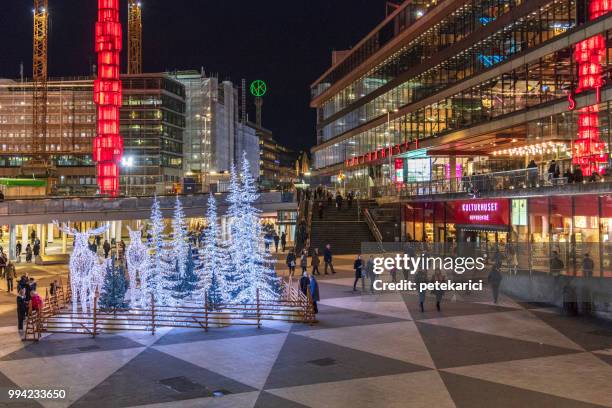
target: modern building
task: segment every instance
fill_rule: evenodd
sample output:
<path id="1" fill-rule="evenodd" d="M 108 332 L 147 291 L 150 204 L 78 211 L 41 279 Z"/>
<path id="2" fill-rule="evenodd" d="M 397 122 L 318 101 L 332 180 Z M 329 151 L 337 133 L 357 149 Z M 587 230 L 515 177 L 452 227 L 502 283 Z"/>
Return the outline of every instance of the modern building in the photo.
<path id="1" fill-rule="evenodd" d="M 610 160 L 612 105 L 611 66 L 612 4 L 599 0 L 530 0 L 406 1 L 389 13 L 385 20 L 350 50 L 335 55 L 333 65 L 312 84 L 311 106 L 317 109 L 317 145 L 312 149 L 314 173 L 329 178 L 330 183 L 398 206 L 401 217 L 401 239 L 455 244 L 469 242 L 506 251 L 515 244 L 521 270 L 550 273 L 550 259 L 558 255 L 566 265 L 561 274 L 581 276 L 584 256 L 589 252 L 595 263 L 594 276 L 612 277 L 612 252 L 609 203 L 612 198 L 612 174 Z"/>
<path id="2" fill-rule="evenodd" d="M 242 119 L 240 103 L 240 91 L 231 81 L 219 81 L 217 77 L 207 76 L 203 72 L 193 71 L 172 72 L 173 77 L 185 86 L 186 98 L 186 124 L 184 146 L 184 157 L 183 168 L 186 175 L 196 178 L 200 182 L 205 184 L 218 178 L 220 174 L 228 174 L 232 164 L 241 161 L 242 152 L 246 152 L 253 174 L 259 174 L 259 148 L 257 136 L 254 129 L 244 124 Z"/>
<path id="3" fill-rule="evenodd" d="M 282 188 L 291 184 L 296 178 L 295 161 L 297 158 L 297 154 L 285 147 L 281 145 L 274 139 L 272 131 L 262 126 L 258 126 L 256 123 L 248 122 L 247 125 L 256 131 L 259 142 L 259 183 L 261 187 L 275 189 Z"/>
<path id="4" fill-rule="evenodd" d="M 92 143 L 96 130 L 96 112 L 93 100 L 93 80 L 86 78 L 52 80 L 48 82 L 47 125 L 46 150 L 55 168 L 57 185 L 71 186 L 81 192 L 96 190 L 95 168 L 91 158 L 92 150 Z M 32 142 L 32 118 L 33 82 L 0 79 L 0 177 L 32 177 L 28 174 L 22 174 L 22 164 L 33 157 Z"/>
<path id="5" fill-rule="evenodd" d="M 122 166 L 121 185 L 124 193 L 144 194 L 180 191 L 183 174 L 183 140 L 186 122 L 185 118 L 186 106 L 184 85 L 165 74 L 122 75 L 123 89 L 123 106 L 121 113 L 120 132 L 124 139 L 124 165 Z"/>

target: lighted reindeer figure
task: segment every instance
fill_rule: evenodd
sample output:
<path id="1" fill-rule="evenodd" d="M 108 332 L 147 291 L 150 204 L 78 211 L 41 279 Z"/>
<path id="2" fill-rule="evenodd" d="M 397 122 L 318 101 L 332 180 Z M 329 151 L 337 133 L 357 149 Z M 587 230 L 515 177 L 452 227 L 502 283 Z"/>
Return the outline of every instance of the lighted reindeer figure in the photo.
<path id="1" fill-rule="evenodd" d="M 54 222 L 58 229 L 69 235 L 74 236 L 74 248 L 69 262 L 70 278 L 70 282 L 72 294 L 72 303 L 73 313 L 77 312 L 79 302 L 80 302 L 82 313 L 87 313 L 89 307 L 92 307 L 95 290 L 100 280 L 101 270 L 101 264 L 99 256 L 89 249 L 89 237 L 103 233 L 107 230 L 107 226 L 103 226 L 95 229 L 89 229 L 84 232 L 80 232 L 74 228 Z"/>
<path id="2" fill-rule="evenodd" d="M 130 304 L 134 304 L 137 300 L 143 303 L 147 301 L 143 298 L 146 291 L 148 274 L 147 271 L 147 259 L 148 249 L 141 240 L 141 229 L 133 230 L 128 226 L 130 242 L 126 250 L 127 267 L 129 276 L 129 291 L 128 295 L 130 300 Z M 139 278 L 140 280 L 140 288 L 138 288 L 136 283 Z"/>

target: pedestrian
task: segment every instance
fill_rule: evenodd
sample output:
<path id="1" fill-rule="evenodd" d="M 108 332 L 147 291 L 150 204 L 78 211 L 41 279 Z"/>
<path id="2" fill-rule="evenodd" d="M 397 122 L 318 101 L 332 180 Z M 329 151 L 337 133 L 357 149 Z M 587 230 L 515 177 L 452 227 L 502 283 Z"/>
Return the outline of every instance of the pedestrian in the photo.
<path id="1" fill-rule="evenodd" d="M 318 206 L 317 207 L 318 211 L 318 215 L 319 219 L 323 219 L 323 211 L 324 209 L 323 202 L 319 201 L 321 202 L 318 202 Z"/>
<path id="2" fill-rule="evenodd" d="M 318 283 L 313 275 L 310 275 L 309 280 L 310 292 L 313 305 L 313 309 L 315 314 L 319 313 L 318 312 L 318 308 L 317 303 L 319 300 L 319 290 Z"/>
<path id="3" fill-rule="evenodd" d="M 307 271 L 307 260 L 308 258 L 307 251 L 305 248 L 302 252 L 300 265 L 303 273 Z"/>
<path id="4" fill-rule="evenodd" d="M 35 241 L 36 237 L 36 231 L 34 230 L 33 229 L 30 235 L 32 245 Z"/>
<path id="5" fill-rule="evenodd" d="M 275 252 L 279 253 L 278 252 L 280 239 L 279 235 L 275 232 L 273 237 L 275 248 Z"/>
<path id="6" fill-rule="evenodd" d="M 284 230 L 281 234 L 280 240 L 281 244 L 282 252 L 285 252 L 287 240 L 286 239 L 286 234 Z"/>
<path id="7" fill-rule="evenodd" d="M 34 257 L 36 259 L 40 254 L 40 242 L 37 238 L 32 248 Z"/>
<path id="8" fill-rule="evenodd" d="M 290 250 L 287 256 L 286 261 L 287 265 L 289 269 L 289 276 L 293 277 L 294 273 L 295 273 L 296 261 L 296 256 L 293 250 Z"/>
<path id="9" fill-rule="evenodd" d="M 491 286 L 493 296 L 493 300 L 496 305 L 498 303 L 499 289 L 503 278 L 500 272 L 500 268 L 501 264 L 496 262 L 488 276 L 488 281 Z"/>
<path id="10" fill-rule="evenodd" d="M 374 259 L 373 255 L 370 255 L 366 264 L 366 275 L 370 283 L 370 293 L 374 292 L 373 286 L 375 277 L 374 270 Z"/>
<path id="11" fill-rule="evenodd" d="M 353 193 L 351 190 L 347 195 L 348 208 L 350 209 L 352 208 L 353 198 Z"/>
<path id="12" fill-rule="evenodd" d="M 562 260 L 561 260 L 557 251 L 553 251 L 551 260 L 550 261 L 550 270 L 551 274 L 554 278 L 558 278 L 561 274 L 561 273 L 564 268 L 564 264 Z"/>
<path id="13" fill-rule="evenodd" d="M 332 205 L 332 197 L 333 199 L 331 192 L 328 191 L 327 194 L 327 203 L 328 207 L 331 207 Z"/>
<path id="14" fill-rule="evenodd" d="M 0 276 L 4 276 L 5 274 L 5 270 L 8 263 L 8 258 L 1 247 L 0 248 Z"/>
<path id="15" fill-rule="evenodd" d="M 426 291 L 422 285 L 427 283 L 427 271 L 424 269 L 420 269 L 415 276 L 415 283 L 417 287 L 419 302 L 421 312 L 424 313 L 424 303 L 426 295 Z"/>
<path id="16" fill-rule="evenodd" d="M 301 292 L 307 297 L 308 295 L 308 291 L 310 283 L 310 280 L 306 271 L 304 271 L 301 278 L 299 283 Z"/>
<path id="17" fill-rule="evenodd" d="M 319 255 L 318 248 L 315 248 L 312 254 L 311 261 L 312 271 L 312 275 L 320 275 L 319 268 L 320 260 Z"/>
<path id="18" fill-rule="evenodd" d="M 19 258 L 22 251 L 22 245 L 20 241 L 17 241 L 15 248 L 16 250 L 16 254 L 17 258 Z"/>
<path id="19" fill-rule="evenodd" d="M 36 291 L 37 287 L 37 282 L 36 282 L 34 277 L 30 277 L 29 280 L 28 284 L 30 288 L 31 292 Z"/>
<path id="20" fill-rule="evenodd" d="M 589 254 L 590 253 L 586 253 L 583 260 L 582 264 L 582 268 L 584 277 L 588 279 L 592 277 L 594 268 L 594 263 L 592 259 Z"/>
<path id="21" fill-rule="evenodd" d="M 100 245 L 101 240 L 101 236 L 100 235 L 96 235 L 95 237 L 95 241 L 96 247 L 99 247 Z"/>
<path id="22" fill-rule="evenodd" d="M 29 263 L 32 261 L 32 249 L 30 243 L 28 243 L 25 250 L 26 254 L 26 262 Z"/>
<path id="23" fill-rule="evenodd" d="M 266 232 L 264 236 L 264 239 L 265 251 L 269 253 L 270 251 L 271 238 L 269 232 Z"/>
<path id="24" fill-rule="evenodd" d="M 110 243 L 105 238 L 103 245 L 104 257 L 107 258 L 108 258 L 109 252 L 110 254 L 111 247 Z"/>
<path id="25" fill-rule="evenodd" d="M 338 191 L 336 195 L 336 204 L 338 211 L 341 211 L 342 207 L 343 198 L 340 192 Z"/>
<path id="26" fill-rule="evenodd" d="M 436 298 L 436 307 L 438 311 L 441 311 L 441 302 L 445 291 L 439 288 L 434 288 L 433 292 Z M 432 278 L 432 283 L 436 283 L 437 282 L 441 283 L 446 281 L 446 278 L 440 269 L 436 270 Z"/>
<path id="27" fill-rule="evenodd" d="M 13 282 L 16 277 L 16 272 L 14 264 L 9 261 L 6 266 L 5 271 L 5 276 L 7 283 L 7 288 L 8 292 L 12 293 L 13 289 Z"/>
<path id="28" fill-rule="evenodd" d="M 56 292 L 57 292 L 58 282 L 59 281 L 55 280 L 50 284 L 50 289 L 49 293 L 51 296 L 55 296 Z"/>
<path id="29" fill-rule="evenodd" d="M 354 261 L 354 265 L 353 267 L 355 271 L 355 278 L 353 286 L 353 292 L 357 291 L 356 290 L 356 285 L 358 281 L 358 280 L 363 278 L 362 273 L 363 266 L 363 262 L 361 258 L 361 255 L 358 255 L 356 260 Z M 362 282 L 362 287 L 363 285 L 363 280 Z"/>
<path id="30" fill-rule="evenodd" d="M 332 275 L 336 273 L 333 266 L 332 259 L 332 255 L 331 246 L 332 245 L 328 244 L 325 246 L 324 253 L 324 264 L 325 262 L 324 273 L 328 275 L 328 266 L 330 267 Z"/>
<path id="31" fill-rule="evenodd" d="M 25 288 L 22 288 L 18 293 L 16 300 L 17 308 L 18 328 L 19 332 L 23 330 L 23 322 L 26 317 L 27 311 L 27 302 L 26 297 Z"/>
<path id="32" fill-rule="evenodd" d="M 34 289 L 30 293 L 30 301 L 32 306 L 32 310 L 37 312 L 37 313 L 41 311 L 43 306 L 43 302 L 41 297 L 39 295 Z"/>

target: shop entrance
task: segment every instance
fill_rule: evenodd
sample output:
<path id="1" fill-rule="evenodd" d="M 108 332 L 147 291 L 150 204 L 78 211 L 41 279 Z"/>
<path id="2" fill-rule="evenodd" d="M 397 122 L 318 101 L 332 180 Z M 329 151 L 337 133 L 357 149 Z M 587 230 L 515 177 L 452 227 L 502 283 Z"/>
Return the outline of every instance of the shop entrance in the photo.
<path id="1" fill-rule="evenodd" d="M 484 226 L 480 227 L 475 226 L 459 225 L 457 228 L 457 235 L 460 248 L 464 248 L 462 252 L 475 256 L 491 256 L 497 251 L 504 253 L 506 248 L 506 244 L 508 239 L 508 231 L 507 227 Z"/>

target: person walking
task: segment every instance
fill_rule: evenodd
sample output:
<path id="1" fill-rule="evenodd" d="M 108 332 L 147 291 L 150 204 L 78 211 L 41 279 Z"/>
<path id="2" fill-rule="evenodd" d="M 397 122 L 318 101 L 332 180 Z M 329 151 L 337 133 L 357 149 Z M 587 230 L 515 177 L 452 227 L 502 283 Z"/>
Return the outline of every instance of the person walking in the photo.
<path id="1" fill-rule="evenodd" d="M 31 241 L 32 245 L 33 244 L 36 238 L 36 233 L 35 229 L 33 229 L 30 235 Z"/>
<path id="2" fill-rule="evenodd" d="M 427 271 L 424 269 L 420 269 L 415 276 L 415 283 L 417 286 L 418 296 L 420 308 L 421 312 L 424 313 L 424 305 L 426 294 L 426 290 L 421 287 L 421 283 L 427 283 Z"/>
<path id="3" fill-rule="evenodd" d="M 1 247 L 0 248 L 0 276 L 4 276 L 5 274 L 5 270 L 8 263 L 8 258 Z"/>
<path id="4" fill-rule="evenodd" d="M 294 276 L 296 264 L 296 256 L 293 250 L 289 250 L 289 252 L 286 258 L 286 263 L 288 267 L 289 271 L 289 276 L 292 277 Z"/>
<path id="5" fill-rule="evenodd" d="M 361 258 L 361 255 L 358 255 L 356 260 L 354 261 L 354 265 L 353 267 L 355 271 L 355 278 L 353 286 L 353 292 L 357 291 L 356 290 L 356 285 L 358 281 L 358 280 L 363 278 L 362 273 L 363 266 L 363 262 Z M 363 285 L 363 280 L 362 282 L 362 287 Z"/>
<path id="6" fill-rule="evenodd" d="M 320 275 L 319 267 L 320 263 L 318 248 L 315 248 L 312 254 L 311 261 L 312 271 L 312 275 Z"/>
<path id="7" fill-rule="evenodd" d="M 27 312 L 27 302 L 26 298 L 25 287 L 18 291 L 16 300 L 17 310 L 18 326 L 18 330 L 21 331 L 23 330 L 23 321 L 25 320 Z"/>
<path id="8" fill-rule="evenodd" d="M 323 213 L 324 209 L 323 202 L 319 201 L 317 205 L 318 213 L 318 215 L 319 219 L 323 219 Z"/>
<path id="9" fill-rule="evenodd" d="M 342 207 L 343 198 L 340 192 L 338 191 L 336 195 L 336 204 L 338 211 L 341 211 Z"/>
<path id="10" fill-rule="evenodd" d="M 27 263 L 31 263 L 32 259 L 32 252 L 33 252 L 30 244 L 28 243 L 25 250 L 26 254 L 26 261 Z"/>
<path id="11" fill-rule="evenodd" d="M 275 248 L 275 252 L 278 253 L 280 238 L 276 231 L 275 232 L 273 237 Z"/>
<path id="12" fill-rule="evenodd" d="M 503 278 L 500 272 L 500 268 L 501 264 L 496 262 L 492 268 L 488 276 L 488 281 L 491 286 L 493 296 L 493 300 L 496 305 L 498 303 L 499 291 L 500 285 Z"/>
<path id="13" fill-rule="evenodd" d="M 280 240 L 282 251 L 283 252 L 285 252 L 287 240 L 286 239 L 286 234 L 284 230 L 281 234 Z"/>
<path id="14" fill-rule="evenodd" d="M 438 288 L 433 290 L 433 292 L 436 298 L 436 307 L 438 311 L 441 311 L 441 302 L 444 294 L 444 290 Z M 432 283 L 436 283 L 437 282 L 441 283 L 446 281 L 446 278 L 440 269 L 436 270 L 432 278 Z"/>
<path id="15" fill-rule="evenodd" d="M 348 208 L 350 209 L 352 208 L 353 198 L 354 200 L 353 192 L 351 191 L 347 194 L 347 198 Z"/>
<path id="16" fill-rule="evenodd" d="M 108 258 L 109 252 L 110 254 L 111 247 L 110 243 L 105 238 L 103 245 L 104 257 L 107 258 Z"/>
<path id="17" fill-rule="evenodd" d="M 306 271 L 304 271 L 301 278 L 300 279 L 299 283 L 301 292 L 307 297 L 308 293 L 308 289 L 310 284 L 310 280 Z"/>
<path id="18" fill-rule="evenodd" d="M 15 248 L 16 250 L 16 255 L 19 260 L 20 255 L 22 251 L 22 245 L 20 241 L 17 241 Z"/>
<path id="19" fill-rule="evenodd" d="M 9 293 L 12 293 L 13 289 L 13 284 L 14 280 L 16 277 L 16 272 L 14 264 L 9 261 L 6 266 L 5 271 L 5 276 L 7 283 L 7 289 Z"/>
<path id="20" fill-rule="evenodd" d="M 375 277 L 374 270 L 374 259 L 373 255 L 370 255 L 367 261 L 366 266 L 366 275 L 369 281 L 369 287 L 370 293 L 374 293 L 374 289 L 373 286 Z"/>
<path id="21" fill-rule="evenodd" d="M 302 269 L 302 273 L 307 272 L 308 256 L 307 251 L 305 248 L 302 252 L 301 258 L 300 265 Z"/>
<path id="22" fill-rule="evenodd" d="M 315 314 L 319 313 L 318 312 L 318 308 L 317 303 L 319 300 L 319 290 L 318 283 L 315 278 L 314 275 L 311 274 L 309 278 L 309 286 L 311 297 L 313 304 L 313 309 Z"/>
<path id="23" fill-rule="evenodd" d="M 324 264 L 325 262 L 324 273 L 328 275 L 328 266 L 330 267 L 332 275 L 336 273 L 333 266 L 332 259 L 332 255 L 331 246 L 332 245 L 328 244 L 325 246 L 324 253 Z"/>
<path id="24" fill-rule="evenodd" d="M 37 282 L 36 282 L 34 277 L 30 277 L 29 280 L 28 284 L 30 288 L 30 291 L 36 291 L 37 287 Z"/>

